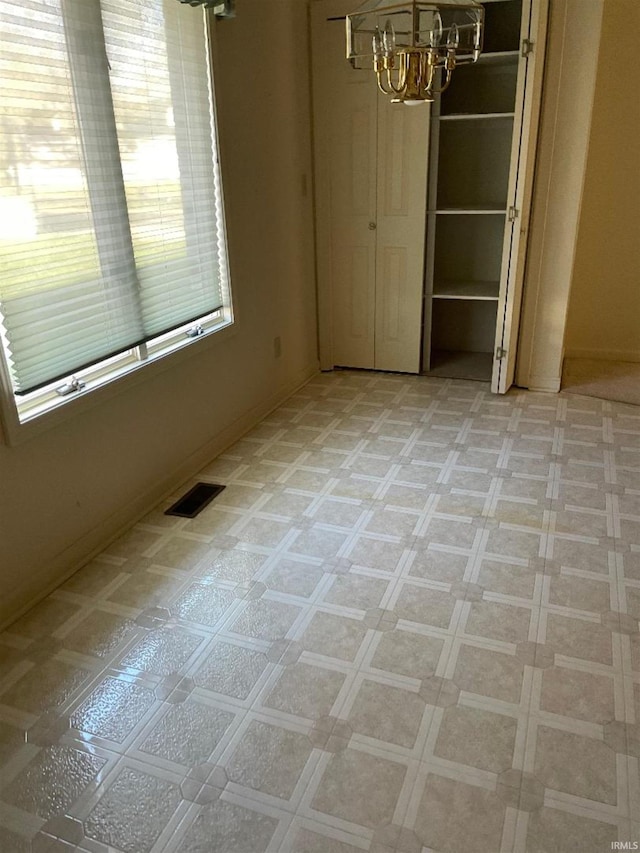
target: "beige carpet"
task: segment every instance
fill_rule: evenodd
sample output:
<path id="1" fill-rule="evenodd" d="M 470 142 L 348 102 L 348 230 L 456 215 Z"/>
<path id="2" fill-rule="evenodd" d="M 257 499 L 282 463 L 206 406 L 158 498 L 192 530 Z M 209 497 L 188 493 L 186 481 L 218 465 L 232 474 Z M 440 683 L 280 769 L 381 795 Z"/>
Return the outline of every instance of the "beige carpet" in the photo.
<path id="1" fill-rule="evenodd" d="M 640 405 L 640 362 L 626 362 L 568 358 L 564 362 L 562 382 L 562 390 L 566 392 Z"/>

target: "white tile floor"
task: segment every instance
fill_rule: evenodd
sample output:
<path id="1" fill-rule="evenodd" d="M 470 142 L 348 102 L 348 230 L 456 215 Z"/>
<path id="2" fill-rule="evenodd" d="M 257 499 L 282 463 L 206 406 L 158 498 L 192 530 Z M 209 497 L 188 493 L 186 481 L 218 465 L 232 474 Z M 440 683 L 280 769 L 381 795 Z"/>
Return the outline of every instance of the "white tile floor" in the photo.
<path id="1" fill-rule="evenodd" d="M 226 490 L 194 521 L 167 517 L 158 509 L 0 637 L 0 850 L 4 853 L 74 850 L 137 853 L 357 853 L 610 851 L 612 841 L 640 841 L 640 409 L 594 399 L 515 392 L 495 398 L 484 384 L 338 371 L 313 381 L 203 472 L 200 478 L 227 484 Z"/>

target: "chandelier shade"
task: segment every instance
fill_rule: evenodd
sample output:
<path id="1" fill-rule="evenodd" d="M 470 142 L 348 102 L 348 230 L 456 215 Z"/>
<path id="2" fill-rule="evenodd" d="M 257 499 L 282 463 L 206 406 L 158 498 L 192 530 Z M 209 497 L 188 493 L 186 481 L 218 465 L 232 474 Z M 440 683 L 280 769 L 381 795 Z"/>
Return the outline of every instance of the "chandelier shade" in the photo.
<path id="1" fill-rule="evenodd" d="M 379 88 L 396 102 L 408 104 L 433 101 L 449 84 L 455 66 L 474 62 L 479 58 L 482 48 L 484 17 L 484 8 L 473 0 L 445 0 L 441 3 L 430 0 L 409 0 L 403 3 L 396 0 L 366 0 L 356 11 L 346 16 L 347 57 L 355 68 L 373 68 L 377 77 Z"/>

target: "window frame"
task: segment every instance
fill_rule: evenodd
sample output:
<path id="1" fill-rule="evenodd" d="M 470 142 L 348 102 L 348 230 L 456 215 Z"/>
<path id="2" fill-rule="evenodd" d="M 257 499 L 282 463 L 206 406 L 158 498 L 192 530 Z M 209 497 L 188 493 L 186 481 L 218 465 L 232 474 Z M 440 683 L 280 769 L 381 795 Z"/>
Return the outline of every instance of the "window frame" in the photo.
<path id="1" fill-rule="evenodd" d="M 205 357 L 209 351 L 221 346 L 238 333 L 238 325 L 231 310 L 224 316 L 201 335 L 195 338 L 188 338 L 179 330 L 163 337 L 173 338 L 146 359 L 140 360 L 129 352 L 111 359 L 107 359 L 77 374 L 86 384 L 82 390 L 57 398 L 51 406 L 24 419 L 20 417 L 13 388 L 3 354 L 0 360 L 0 412 L 6 444 L 16 446 L 89 410 L 179 365 L 196 356 Z M 46 398 L 53 397 L 50 390 L 33 391 L 33 396 L 40 394 L 46 408 Z M 107 364 L 116 360 L 120 362 L 114 366 Z"/>
<path id="2" fill-rule="evenodd" d="M 100 360 L 73 375 L 84 383 L 81 389 L 65 395 L 58 395 L 54 389 L 65 384 L 64 378 L 24 396 L 15 394 L 4 348 L 0 343 L 0 424 L 7 446 L 16 446 L 89 410 L 175 367 L 197 355 L 203 356 L 237 334 L 238 322 L 231 295 L 231 263 L 225 199 L 222 145 L 218 119 L 216 81 L 215 18 L 209 9 L 204 11 L 208 50 L 208 69 L 211 91 L 212 121 L 216 129 L 218 201 L 222 215 L 221 224 L 225 257 L 226 280 L 222 286 L 223 306 L 218 311 L 155 337 L 143 344 L 117 355 Z M 194 337 L 188 336 L 185 331 L 197 325 L 202 326 L 202 333 Z"/>

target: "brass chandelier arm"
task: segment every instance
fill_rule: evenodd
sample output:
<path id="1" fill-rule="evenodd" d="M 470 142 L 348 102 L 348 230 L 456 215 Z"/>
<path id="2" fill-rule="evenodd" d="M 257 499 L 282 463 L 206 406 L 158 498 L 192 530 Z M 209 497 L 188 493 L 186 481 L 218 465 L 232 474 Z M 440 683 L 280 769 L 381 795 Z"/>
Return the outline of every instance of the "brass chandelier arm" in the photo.
<path id="1" fill-rule="evenodd" d="M 455 53 L 449 50 L 443 70 L 444 72 L 444 81 L 440 87 L 433 90 L 434 94 L 441 94 L 445 92 L 451 83 L 453 72 L 456 66 Z"/>
<path id="2" fill-rule="evenodd" d="M 433 101 L 434 97 L 443 93 L 450 86 L 456 58 L 449 53 L 445 58 L 435 49 L 428 49 L 424 51 L 403 51 L 396 57 L 377 58 L 374 62 L 378 88 L 386 96 L 397 96 L 402 99 Z M 395 58 L 399 59 L 397 67 L 398 75 L 395 83 L 391 74 L 396 70 Z M 438 73 L 441 69 L 443 73 L 441 81 Z"/>
<path id="3" fill-rule="evenodd" d="M 376 75 L 378 87 L 382 93 L 388 96 L 394 94 L 398 95 L 403 93 L 406 85 L 403 81 L 404 74 L 399 75 L 399 86 L 395 86 L 391 78 L 391 69 L 386 68 L 386 87 L 383 81 L 383 69 L 376 69 Z"/>
<path id="4" fill-rule="evenodd" d="M 401 95 L 405 91 L 406 85 L 406 58 L 401 56 L 402 62 L 398 72 L 398 85 L 394 84 L 391 74 L 394 67 L 394 61 L 393 57 L 389 58 L 374 60 L 374 68 L 376 75 L 378 87 L 383 94 L 388 95 L 394 94 Z M 386 87 L 383 81 L 383 73 L 386 72 Z"/>
<path id="5" fill-rule="evenodd" d="M 387 85 L 392 92 L 399 95 L 403 94 L 406 88 L 407 80 L 407 57 L 403 52 L 399 56 L 400 62 L 398 72 L 398 81 L 396 86 L 394 83 L 391 74 L 394 67 L 394 60 L 393 55 L 389 60 L 385 60 L 385 67 L 387 75 Z"/>
<path id="6" fill-rule="evenodd" d="M 443 83 L 440 88 L 432 88 L 431 92 L 436 95 L 440 95 L 446 91 L 450 84 L 452 79 L 452 70 L 446 67 L 445 72 L 445 78 Z"/>
<path id="7" fill-rule="evenodd" d="M 384 85 L 382 81 L 382 70 L 376 68 L 376 73 L 378 88 L 383 94 L 388 96 L 392 94 L 389 90 L 385 89 Z"/>
<path id="8" fill-rule="evenodd" d="M 355 61 L 373 58 L 373 67 L 379 90 L 394 102 L 412 105 L 422 102 L 432 102 L 449 88 L 456 66 L 477 61 L 482 51 L 485 16 L 484 2 L 477 0 L 361 0 L 360 8 L 346 16 L 347 44 L 347 56 L 357 68 L 364 67 Z"/>
<path id="9" fill-rule="evenodd" d="M 404 67 L 399 71 L 398 86 L 394 85 L 391 76 L 391 70 L 387 68 L 387 84 L 394 93 L 399 94 L 403 94 L 405 90 L 406 86 L 406 70 Z"/>
<path id="10" fill-rule="evenodd" d="M 376 75 L 377 83 L 379 90 L 384 94 L 388 96 L 392 94 L 392 92 L 385 88 L 382 78 L 386 65 L 385 61 L 379 56 L 374 58 L 374 70 Z"/>
<path id="11" fill-rule="evenodd" d="M 421 58 L 421 76 L 423 83 L 423 89 L 428 93 L 432 93 L 433 84 L 436 71 L 436 65 L 433 60 L 433 56 L 428 53 L 424 53 Z"/>

